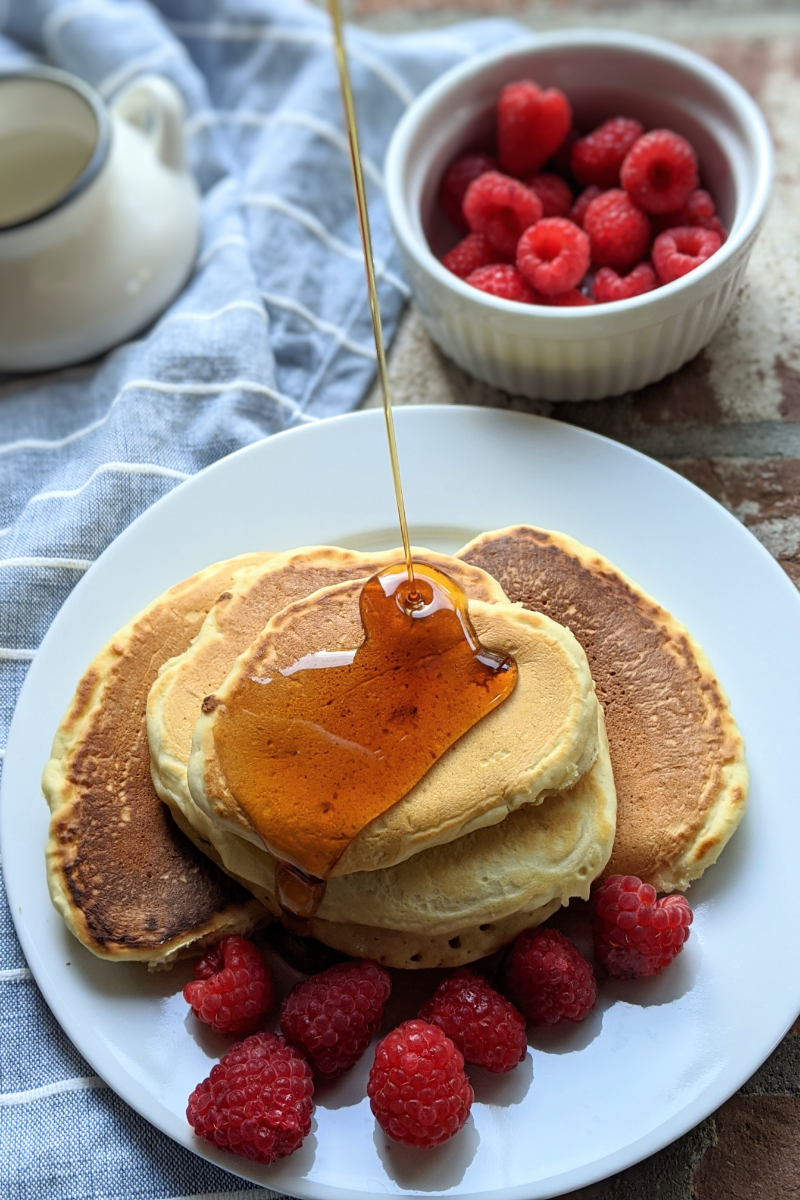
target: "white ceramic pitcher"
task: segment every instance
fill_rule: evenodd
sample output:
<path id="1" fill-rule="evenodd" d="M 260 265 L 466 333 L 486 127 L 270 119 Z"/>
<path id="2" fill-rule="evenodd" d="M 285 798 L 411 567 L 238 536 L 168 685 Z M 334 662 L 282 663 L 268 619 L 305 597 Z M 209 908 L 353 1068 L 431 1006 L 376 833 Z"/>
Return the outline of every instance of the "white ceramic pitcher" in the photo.
<path id="1" fill-rule="evenodd" d="M 149 76 L 136 81 L 108 107 L 95 91 L 73 75 L 48 68 L 32 67 L 0 74 L 0 372 L 45 370 L 95 356 L 143 328 L 160 312 L 185 282 L 196 256 L 200 219 L 198 188 L 185 166 L 182 99 L 176 88 L 162 77 Z"/>

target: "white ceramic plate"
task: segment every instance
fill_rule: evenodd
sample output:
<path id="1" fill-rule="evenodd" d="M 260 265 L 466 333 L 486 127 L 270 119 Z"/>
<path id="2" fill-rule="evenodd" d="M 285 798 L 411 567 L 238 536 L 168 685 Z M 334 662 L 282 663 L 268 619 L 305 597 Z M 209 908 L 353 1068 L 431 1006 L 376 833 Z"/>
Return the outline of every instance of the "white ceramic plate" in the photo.
<path id="1" fill-rule="evenodd" d="M 433 1153 L 388 1146 L 371 1117 L 364 1091 L 370 1055 L 343 1081 L 320 1091 L 313 1131 L 299 1153 L 267 1170 L 209 1150 L 194 1140 L 183 1116 L 188 1095 L 223 1048 L 223 1040 L 193 1033 L 180 992 L 189 968 L 150 977 L 140 966 L 104 964 L 77 945 L 49 904 L 43 859 L 48 814 L 38 783 L 54 730 L 87 663 L 110 635 L 163 589 L 215 560 L 256 548 L 282 549 L 317 541 L 378 550 L 398 542 L 381 412 L 357 414 L 282 434 L 225 459 L 178 488 L 138 519 L 86 574 L 58 615 L 33 662 L 17 707 L 6 754 L 2 799 L 2 854 L 11 907 L 30 967 L 56 1017 L 97 1072 L 134 1108 L 177 1141 L 248 1179 L 300 1197 L 338 1200 L 385 1195 L 490 1197 L 495 1200 L 535 1200 L 579 1188 L 634 1163 L 679 1136 L 728 1098 L 768 1055 L 800 1010 L 800 893 L 796 885 L 800 822 L 800 787 L 796 766 L 798 689 L 800 685 L 800 596 L 765 550 L 724 510 L 682 478 L 616 443 L 556 422 L 488 410 L 414 407 L 397 413 L 398 438 L 413 540 L 449 551 L 480 531 L 523 521 L 562 530 L 602 551 L 684 621 L 704 644 L 727 690 L 747 741 L 753 789 L 745 822 L 722 859 L 690 893 L 696 919 L 686 951 L 661 979 L 603 987 L 600 1007 L 581 1027 L 532 1034 L 529 1058 L 507 1078 L 473 1072 L 477 1098 L 470 1120 L 458 1137 Z"/>

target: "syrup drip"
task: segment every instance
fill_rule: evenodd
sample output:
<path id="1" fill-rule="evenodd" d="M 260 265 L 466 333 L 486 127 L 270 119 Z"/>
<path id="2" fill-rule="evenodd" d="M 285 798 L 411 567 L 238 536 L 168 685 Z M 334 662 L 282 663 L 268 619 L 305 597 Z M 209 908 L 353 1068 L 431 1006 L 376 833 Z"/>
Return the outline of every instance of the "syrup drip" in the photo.
<path id="1" fill-rule="evenodd" d="M 515 661 L 482 648 L 470 622 L 465 594 L 450 578 L 425 562 L 417 562 L 413 583 L 403 563 L 390 567 L 367 581 L 360 596 L 360 613 L 365 633 L 364 643 L 355 652 L 311 655 L 269 678 L 247 676 L 219 710 L 215 742 L 220 766 L 236 800 L 278 862 L 279 901 L 286 912 L 307 921 L 318 908 L 326 880 L 353 837 L 407 794 L 449 747 L 512 692 L 518 675 Z"/>
<path id="2" fill-rule="evenodd" d="M 421 604 L 419 594 L 414 587 L 414 567 L 412 559 L 393 420 L 391 398 L 382 332 L 382 326 L 378 294 L 376 285 L 369 216 L 361 162 L 355 113 L 344 42 L 339 0 L 327 0 L 333 28 L 334 44 L 347 127 L 351 162 L 360 232 L 364 257 L 370 306 L 377 357 L 378 373 L 382 390 L 385 421 L 396 501 L 407 574 L 411 586 L 407 599 L 414 604 Z"/>
<path id="3" fill-rule="evenodd" d="M 466 596 L 454 581 L 430 565 L 412 561 L 397 450 L 363 175 L 338 0 L 328 0 L 345 114 L 392 473 L 405 561 L 374 576 L 365 585 L 359 600 L 366 641 L 350 655 L 310 655 L 270 680 L 247 678 L 219 711 L 216 741 L 220 764 L 233 794 L 277 862 L 276 888 L 285 924 L 303 934 L 324 896 L 325 882 L 353 837 L 404 797 L 453 743 L 512 693 L 517 677 L 515 660 L 493 654 L 481 646 L 468 618 Z"/>

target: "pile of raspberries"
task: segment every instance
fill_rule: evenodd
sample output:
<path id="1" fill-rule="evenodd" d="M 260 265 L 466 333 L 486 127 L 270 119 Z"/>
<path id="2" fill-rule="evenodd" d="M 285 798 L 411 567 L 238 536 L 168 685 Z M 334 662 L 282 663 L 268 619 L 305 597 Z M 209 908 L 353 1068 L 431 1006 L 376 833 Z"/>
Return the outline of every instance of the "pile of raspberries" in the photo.
<path id="1" fill-rule="evenodd" d="M 183 992 L 195 1016 L 221 1034 L 251 1035 L 231 1047 L 189 1097 L 187 1118 L 195 1133 L 220 1148 L 266 1165 L 297 1150 L 310 1130 L 315 1080 L 333 1080 L 351 1068 L 367 1050 L 382 1021 L 392 985 L 388 971 L 369 960 L 342 962 L 299 983 L 282 1002 L 279 1020 L 280 1034 L 256 1030 L 275 1003 L 272 983 L 261 950 L 238 935 L 228 935 L 194 966 L 194 979 Z M 594 971 L 572 942 L 554 928 L 533 928 L 518 935 L 499 970 L 498 991 L 484 975 L 463 967 L 446 977 L 414 1019 L 404 1021 L 377 1043 L 367 1085 L 371 1109 L 384 1133 L 399 1143 L 425 1148 L 441 1145 L 466 1123 L 474 1097 L 464 1063 L 498 1073 L 510 1072 L 527 1054 L 526 1021 L 540 1026 L 585 1019 L 598 1000 Z M 683 895 L 671 895 L 658 899 L 654 888 L 633 876 L 613 876 L 595 888 L 592 901 L 595 958 L 600 968 L 612 978 L 635 979 L 659 974 L 682 949 L 693 915 Z"/>
<path id="2" fill-rule="evenodd" d="M 500 93 L 496 115 L 496 155 L 477 151 L 460 155 L 446 170 L 439 189 L 439 204 L 448 221 L 465 236 L 441 261 L 450 271 L 481 291 L 516 302 L 554 306 L 583 306 L 631 298 L 679 278 L 707 260 L 728 236 L 717 216 L 713 197 L 700 186 L 697 156 L 687 139 L 668 129 L 646 131 L 638 120 L 619 116 L 606 121 L 582 137 L 573 130 L 570 102 L 559 88 L 541 89 L 535 82 L 524 80 L 508 84 Z"/>

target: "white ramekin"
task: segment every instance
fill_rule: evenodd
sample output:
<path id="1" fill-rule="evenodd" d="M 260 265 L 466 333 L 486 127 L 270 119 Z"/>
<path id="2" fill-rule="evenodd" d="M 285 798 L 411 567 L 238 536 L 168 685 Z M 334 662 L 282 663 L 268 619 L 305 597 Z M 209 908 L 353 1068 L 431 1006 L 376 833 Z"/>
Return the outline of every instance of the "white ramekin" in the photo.
<path id="1" fill-rule="evenodd" d="M 509 392 L 551 400 L 597 399 L 635 389 L 662 378 L 698 353 L 719 328 L 733 302 L 767 206 L 772 178 L 772 145 L 762 113 L 740 85 L 709 61 L 676 45 L 634 33 L 603 30 L 571 30 L 543 35 L 477 58 L 447 73 L 418 97 L 398 124 L 387 153 L 386 178 L 389 209 L 407 280 L 429 334 L 447 355 L 472 375 Z M 639 118 L 648 127 L 670 127 L 689 138 L 699 155 L 703 183 L 711 190 L 730 236 L 721 249 L 699 268 L 677 281 L 630 300 L 583 308 L 546 308 L 497 299 L 468 286 L 443 267 L 437 259 L 455 240 L 436 207 L 436 192 L 445 167 L 459 152 L 490 134 L 496 97 L 505 82 L 531 77 L 543 86 L 559 86 L 569 95 L 578 126 L 587 128 L 618 113 Z"/>

